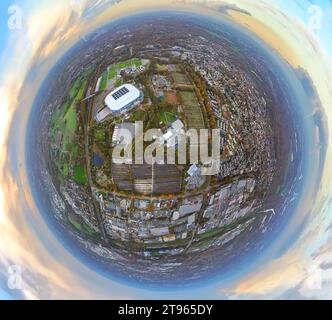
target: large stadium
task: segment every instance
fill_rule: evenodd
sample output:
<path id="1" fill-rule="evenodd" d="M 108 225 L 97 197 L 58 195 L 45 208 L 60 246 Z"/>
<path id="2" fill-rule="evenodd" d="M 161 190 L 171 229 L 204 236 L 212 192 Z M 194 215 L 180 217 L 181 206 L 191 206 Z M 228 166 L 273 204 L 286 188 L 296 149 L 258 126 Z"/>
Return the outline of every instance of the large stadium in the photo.
<path id="1" fill-rule="evenodd" d="M 143 93 L 132 84 L 124 84 L 107 95 L 105 99 L 105 106 L 97 114 L 96 118 L 97 122 L 102 122 L 109 115 L 117 116 L 129 111 L 139 104 L 143 101 L 144 97 Z"/>

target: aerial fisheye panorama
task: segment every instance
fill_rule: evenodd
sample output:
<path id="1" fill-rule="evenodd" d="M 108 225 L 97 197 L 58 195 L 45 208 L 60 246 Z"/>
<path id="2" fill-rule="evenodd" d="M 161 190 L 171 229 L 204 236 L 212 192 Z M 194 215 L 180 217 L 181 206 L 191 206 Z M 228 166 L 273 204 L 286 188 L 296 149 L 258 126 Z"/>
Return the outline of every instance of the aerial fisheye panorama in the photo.
<path id="1" fill-rule="evenodd" d="M 4 71 L 0 78 L 3 112 L 0 122 L 2 151 L 0 156 L 1 178 L 0 299 L 112 299 L 134 300 L 193 299 L 331 299 L 331 211 L 329 123 L 331 109 L 332 45 L 330 41 L 332 4 L 328 1 L 167 1 L 66 1 L 46 1 L 0 4 L 1 13 L 6 19 L 6 29 L 0 36 Z M 212 312 L 207 305 L 202 314 Z M 118 314 L 131 314 L 128 308 Z"/>
<path id="2" fill-rule="evenodd" d="M 195 281 L 225 269 L 259 247 L 261 232 L 277 223 L 276 211 L 287 211 L 297 186 L 296 180 L 302 174 L 300 156 L 302 149 L 301 134 L 294 125 L 296 114 L 288 103 L 285 84 L 280 84 L 271 70 L 271 59 L 262 48 L 229 25 L 178 12 L 137 16 L 97 31 L 55 67 L 50 76 L 46 97 L 43 89 L 41 109 L 32 121 L 28 142 L 36 151 L 28 156 L 44 194 L 49 198 L 51 210 L 62 227 L 89 257 L 104 265 L 111 273 L 118 271 L 134 280 L 165 284 Z M 209 139 L 204 139 L 200 133 L 206 130 L 206 138 L 215 128 L 219 128 L 217 145 L 212 146 L 219 156 L 219 167 L 211 175 L 204 174 L 204 166 L 213 166 L 199 157 L 192 159 L 190 152 L 197 152 L 209 147 Z M 161 149 L 161 156 L 153 162 L 146 158 L 147 148 Z M 168 155 L 172 152 L 177 156 L 171 165 Z M 156 137 L 147 135 L 148 130 L 155 130 Z M 185 150 L 180 150 L 180 143 L 186 144 Z M 125 130 L 132 134 L 128 141 Z M 149 140 L 156 141 L 154 147 Z M 193 135 L 186 133 L 192 129 Z"/>

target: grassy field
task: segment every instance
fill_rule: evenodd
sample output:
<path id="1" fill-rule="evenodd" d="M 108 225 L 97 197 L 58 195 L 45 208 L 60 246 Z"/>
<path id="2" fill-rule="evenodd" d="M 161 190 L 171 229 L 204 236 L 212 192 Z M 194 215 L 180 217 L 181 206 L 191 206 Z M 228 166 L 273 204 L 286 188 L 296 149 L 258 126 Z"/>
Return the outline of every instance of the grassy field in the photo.
<path id="1" fill-rule="evenodd" d="M 184 112 L 187 119 L 189 128 L 200 129 L 201 129 L 205 128 L 203 115 L 201 109 L 201 107 L 194 91 L 180 91 L 180 95 L 182 102 L 184 106 Z"/>
<path id="2" fill-rule="evenodd" d="M 230 231 L 234 230 L 235 229 L 239 226 L 242 225 L 254 217 L 250 214 L 249 216 L 240 218 L 236 220 L 230 224 L 219 228 L 213 229 L 197 236 L 196 238 L 200 241 L 213 238 L 214 237 L 219 237 Z"/>
<path id="3" fill-rule="evenodd" d="M 74 103 L 73 103 L 67 112 L 64 117 L 64 123 L 67 130 L 67 132 L 69 135 L 70 133 L 71 139 L 74 134 L 76 130 L 77 126 L 77 116 L 76 107 Z"/>
<path id="4" fill-rule="evenodd" d="M 105 138 L 105 130 L 101 129 L 95 129 L 94 132 L 94 139 L 101 142 L 104 142 Z"/>
<path id="5" fill-rule="evenodd" d="M 172 76 L 176 85 L 191 85 L 192 83 L 185 74 L 177 72 L 173 73 L 172 72 Z"/>
<path id="6" fill-rule="evenodd" d="M 71 100 L 75 98 L 77 94 L 80 89 L 81 83 L 80 79 L 77 79 L 72 86 L 70 90 L 70 91 L 69 95 Z"/>
<path id="7" fill-rule="evenodd" d="M 168 66 L 164 64 L 158 64 L 156 65 L 157 71 L 164 72 L 168 71 Z"/>
<path id="8" fill-rule="evenodd" d="M 84 166 L 83 165 L 79 165 L 74 167 L 74 178 L 75 182 L 81 185 L 86 185 L 88 181 L 86 171 Z"/>
<path id="9" fill-rule="evenodd" d="M 168 125 L 174 122 L 177 118 L 175 114 L 168 112 L 161 112 L 160 114 L 159 112 L 159 117 L 160 121 L 161 121 L 166 125 Z"/>
<path id="10" fill-rule="evenodd" d="M 198 100 L 194 91 L 180 91 L 180 94 L 183 104 L 191 106 L 199 106 L 199 104 Z"/>
<path id="11" fill-rule="evenodd" d="M 68 109 L 68 102 L 54 115 L 53 124 L 51 130 L 51 134 L 53 141 L 58 140 L 61 144 L 60 154 L 58 160 L 57 166 L 64 176 L 68 176 L 69 166 L 68 161 L 70 161 L 70 153 L 74 148 L 74 140 L 75 134 L 77 127 L 77 117 L 75 105 L 71 104 Z"/>
<path id="12" fill-rule="evenodd" d="M 108 80 L 111 80 L 115 78 L 120 70 L 126 68 L 133 66 L 139 67 L 142 66 L 142 62 L 141 59 L 135 58 L 122 62 L 120 62 L 111 66 L 108 73 Z"/>
<path id="13" fill-rule="evenodd" d="M 142 110 L 137 110 L 133 112 L 130 118 L 130 121 L 134 121 L 132 122 L 139 121 L 144 121 L 146 117 L 146 112 Z"/>
<path id="14" fill-rule="evenodd" d="M 155 129 L 160 127 L 160 122 L 167 126 L 176 120 L 176 113 L 177 109 L 175 106 L 165 105 L 159 105 L 150 113 L 148 113 L 149 118 L 148 127 L 147 129 L 151 129 L 151 128 Z"/>
<path id="15" fill-rule="evenodd" d="M 68 99 L 64 105 L 56 111 L 52 119 L 50 131 L 52 142 L 57 144 L 59 148 L 55 163 L 62 177 L 67 177 L 78 155 L 79 149 L 75 141 L 75 135 L 78 125 L 77 104 L 84 96 L 88 83 L 87 79 L 82 78 L 78 78 L 73 84 L 70 90 Z"/>
<path id="16" fill-rule="evenodd" d="M 101 90 L 101 91 L 105 90 L 107 86 L 108 76 L 107 72 L 104 72 L 102 76 L 102 78 L 100 84 L 99 90 Z"/>
<path id="17" fill-rule="evenodd" d="M 71 226 L 74 226 L 77 230 L 82 231 L 82 226 L 81 224 L 75 216 L 71 214 L 69 214 L 68 217 L 69 222 L 73 225 Z"/>
<path id="18" fill-rule="evenodd" d="M 109 69 L 104 72 L 101 77 L 101 81 L 100 83 L 99 90 L 106 90 L 107 88 L 108 81 L 110 81 L 114 80 L 120 71 L 122 69 L 127 68 L 133 66 L 139 67 L 142 66 L 142 60 L 138 58 L 134 58 L 129 60 L 121 62 L 111 65 Z M 115 87 L 121 86 L 122 82 L 120 79 L 115 83 Z"/>
<path id="19" fill-rule="evenodd" d="M 63 176 L 66 176 L 64 177 L 68 176 L 69 172 L 69 168 L 68 163 L 64 163 L 63 165 L 62 172 Z"/>
<path id="20" fill-rule="evenodd" d="M 87 86 L 87 79 L 82 80 L 81 78 L 78 78 L 74 83 L 72 87 L 71 88 L 69 96 L 70 96 L 70 100 L 74 100 L 73 99 L 77 100 L 81 100 L 83 97 L 85 90 Z"/>
<path id="21" fill-rule="evenodd" d="M 116 80 L 115 84 L 115 88 L 117 88 L 121 86 L 122 84 L 122 79 L 117 79 L 119 80 Z"/>
<path id="22" fill-rule="evenodd" d="M 118 64 L 120 68 L 125 68 L 129 67 L 133 65 L 137 67 L 137 68 L 141 66 L 142 66 L 142 63 L 141 59 L 138 58 L 134 58 L 123 62 L 121 62 Z"/>
<path id="23" fill-rule="evenodd" d="M 84 232 L 89 235 L 92 236 L 96 234 L 95 230 L 94 230 L 88 225 L 84 222 L 79 221 L 82 219 L 76 217 L 72 214 L 68 214 L 68 219 L 70 223 L 73 227 L 79 231 Z"/>
<path id="24" fill-rule="evenodd" d="M 109 69 L 108 78 L 110 80 L 114 79 L 117 75 L 118 68 L 115 67 L 117 66 L 113 66 Z"/>

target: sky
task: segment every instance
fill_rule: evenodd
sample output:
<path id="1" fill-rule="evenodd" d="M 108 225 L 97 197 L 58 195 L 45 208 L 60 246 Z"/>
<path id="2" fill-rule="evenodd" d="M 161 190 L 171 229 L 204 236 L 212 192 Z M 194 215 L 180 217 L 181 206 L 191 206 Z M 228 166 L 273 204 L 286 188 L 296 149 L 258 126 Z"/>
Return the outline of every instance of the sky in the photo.
<path id="1" fill-rule="evenodd" d="M 106 23 L 134 12 L 144 12 L 150 9 L 180 8 L 218 18 L 215 7 L 221 1 L 203 1 L 204 7 L 197 5 L 201 0 L 184 0 L 175 4 L 167 0 L 154 1 L 126 0 L 112 7 L 112 1 L 76 0 L 43 1 L 19 0 L 14 2 L 22 9 L 22 30 L 12 30 L 8 29 L 8 9 L 13 2 L 5 0 L 0 2 L 0 64 L 3 69 L 0 75 L 0 171 L 0 299 L 46 299 L 73 298 L 83 299 L 92 298 L 110 299 L 165 298 L 200 298 L 204 296 L 211 299 L 278 298 L 332 298 L 332 245 L 331 236 L 332 224 L 331 191 L 331 149 L 329 145 L 322 179 L 317 197 L 307 199 L 273 247 L 265 255 L 259 267 L 226 283 L 219 283 L 186 291 L 153 292 L 149 290 L 133 288 L 121 283 L 104 278 L 91 270 L 66 251 L 48 227 L 40 214 L 31 194 L 24 163 L 24 147 L 20 138 L 25 136 L 26 126 L 33 100 L 43 80 L 56 62 L 81 36 Z M 330 137 L 332 110 L 332 43 L 330 39 L 332 32 L 332 2 L 327 0 L 316 1 L 298 0 L 293 1 L 283 0 L 226 0 L 221 2 L 233 4 L 251 13 L 251 17 L 232 11 L 230 15 L 233 21 L 257 35 L 283 59 L 295 68 L 302 68 L 307 71 L 316 88 L 325 113 Z M 25 269 L 20 290 L 12 290 L 8 286 L 16 277 L 8 277 L 9 268 L 15 264 Z M 305 220 L 299 236 L 291 241 L 286 241 L 295 228 Z M 31 74 L 32 69 L 35 73 L 33 80 L 26 80 L 26 76 Z M 315 113 L 314 109 L 308 111 L 308 119 Z M 311 285 L 319 277 L 319 287 Z M 281 245 L 286 249 L 279 255 Z M 316 176 L 307 175 L 315 182 Z"/>
<path id="2" fill-rule="evenodd" d="M 7 26 L 8 14 L 8 8 L 10 5 L 10 1 L 6 0 L 0 3 L 0 47 L 0 51 L 3 55 L 3 51 L 5 47 L 6 42 L 8 38 Z"/>

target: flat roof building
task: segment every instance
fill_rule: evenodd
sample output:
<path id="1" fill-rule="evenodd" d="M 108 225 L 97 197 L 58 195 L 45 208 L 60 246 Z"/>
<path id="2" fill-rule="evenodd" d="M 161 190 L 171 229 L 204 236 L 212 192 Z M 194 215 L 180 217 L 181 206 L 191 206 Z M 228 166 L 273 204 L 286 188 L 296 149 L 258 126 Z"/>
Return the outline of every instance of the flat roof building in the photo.
<path id="1" fill-rule="evenodd" d="M 96 116 L 96 120 L 98 123 L 103 121 L 104 120 L 110 115 L 111 115 L 111 110 L 106 106 L 105 106 L 97 112 Z"/>

